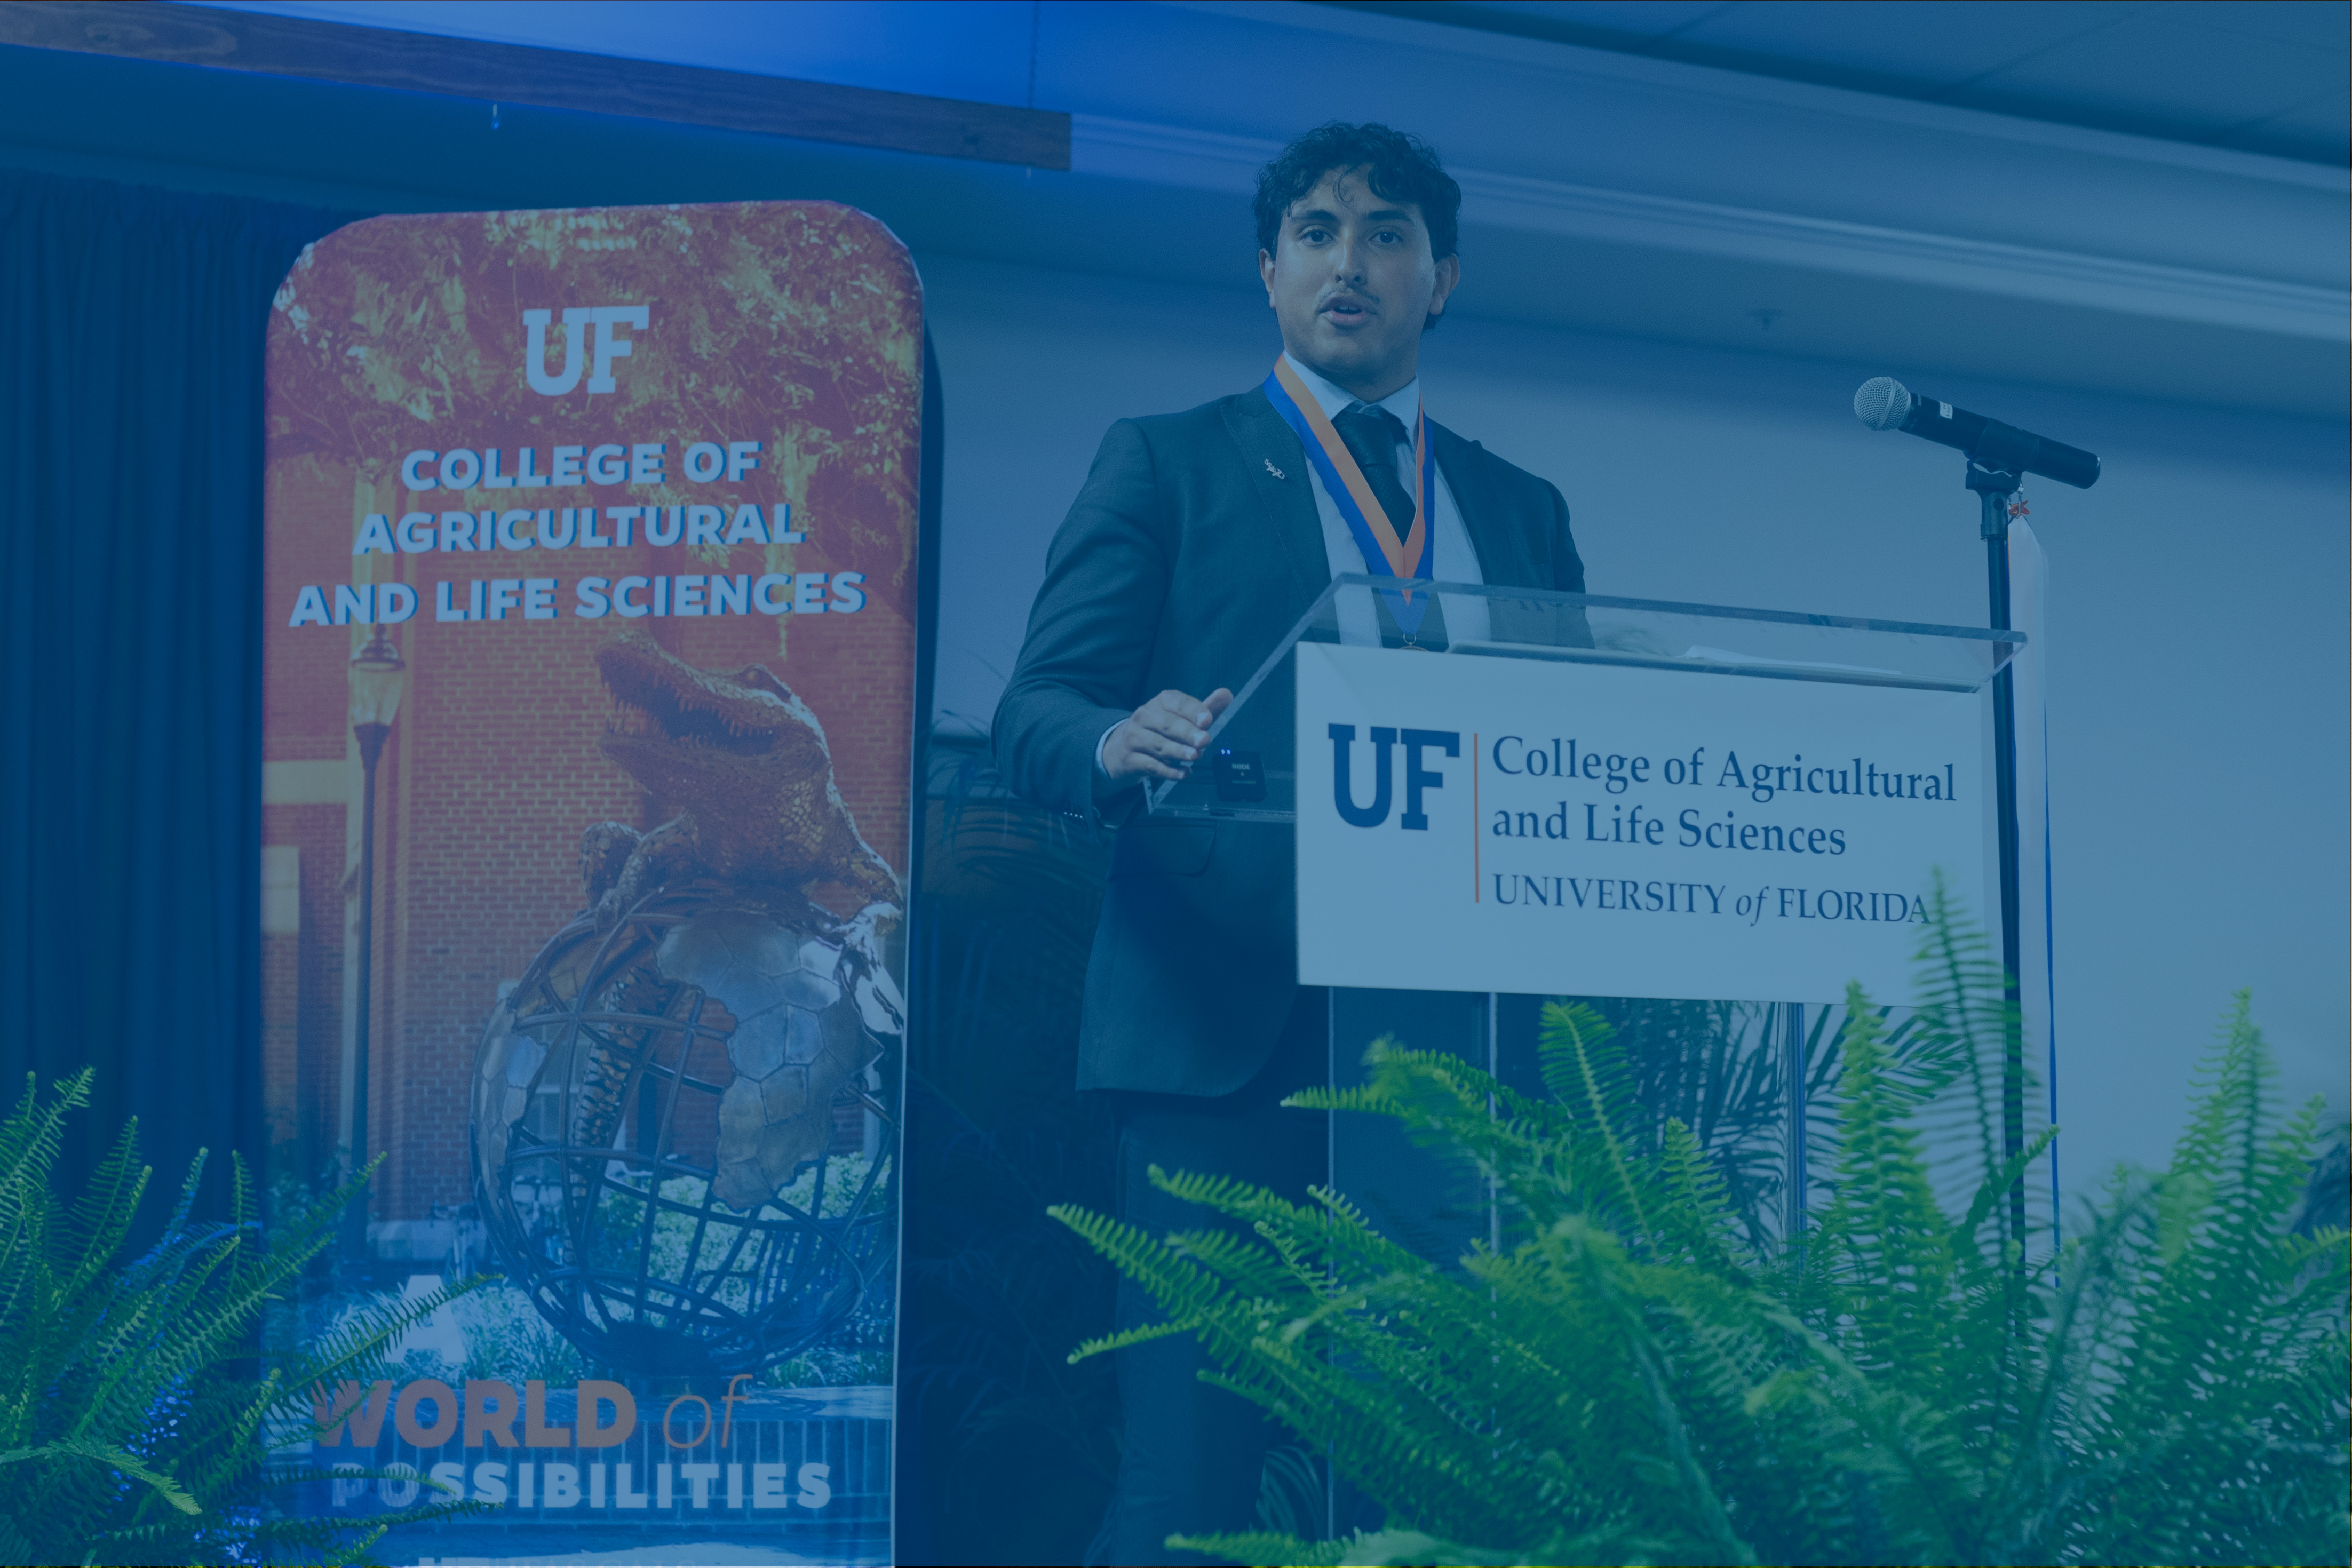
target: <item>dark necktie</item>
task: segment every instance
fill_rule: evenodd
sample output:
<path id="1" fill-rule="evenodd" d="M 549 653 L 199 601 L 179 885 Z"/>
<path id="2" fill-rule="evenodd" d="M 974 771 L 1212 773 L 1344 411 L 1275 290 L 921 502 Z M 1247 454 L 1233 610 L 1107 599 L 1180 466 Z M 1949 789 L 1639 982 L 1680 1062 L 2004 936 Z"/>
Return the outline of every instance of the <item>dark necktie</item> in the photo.
<path id="1" fill-rule="evenodd" d="M 1402 543 L 1410 538 L 1413 515 L 1412 498 L 1397 472 L 1397 447 L 1406 440 L 1403 423 L 1387 409 L 1353 403 L 1333 419 L 1334 427 L 1356 460 Z M 1426 647 L 1443 647 L 1447 641 L 1442 611 L 1431 601 L 1416 632 L 1409 636 L 1398 623 L 1386 599 L 1375 597 L 1383 640 L 1392 644 L 1415 643 Z"/>
<path id="2" fill-rule="evenodd" d="M 1395 415 L 1386 409 L 1353 403 L 1333 420 L 1334 427 L 1358 463 L 1402 543 L 1410 537 L 1413 517 L 1413 499 L 1397 472 L 1396 451 L 1405 438 L 1404 427 Z"/>

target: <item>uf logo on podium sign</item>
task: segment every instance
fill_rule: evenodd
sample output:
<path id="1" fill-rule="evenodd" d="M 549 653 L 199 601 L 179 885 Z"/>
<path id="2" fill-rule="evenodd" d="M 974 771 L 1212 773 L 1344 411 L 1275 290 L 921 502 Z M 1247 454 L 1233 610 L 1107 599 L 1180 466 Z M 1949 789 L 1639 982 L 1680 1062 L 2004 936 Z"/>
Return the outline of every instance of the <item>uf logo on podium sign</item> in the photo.
<path id="1" fill-rule="evenodd" d="M 1401 738 L 1406 756 L 1404 777 L 1406 808 L 1399 822 L 1402 830 L 1426 831 L 1430 823 L 1423 809 L 1423 790 L 1444 787 L 1444 774 L 1423 765 L 1423 753 L 1442 747 L 1445 758 L 1460 757 L 1460 732 L 1381 727 L 1370 727 L 1370 741 L 1376 754 L 1373 800 L 1369 808 L 1355 805 L 1351 782 L 1351 753 L 1356 733 L 1355 726 L 1334 723 L 1327 727 L 1333 747 L 1333 783 L 1335 805 L 1342 820 L 1354 828 L 1379 828 L 1390 816 L 1392 800 L 1392 752 Z"/>

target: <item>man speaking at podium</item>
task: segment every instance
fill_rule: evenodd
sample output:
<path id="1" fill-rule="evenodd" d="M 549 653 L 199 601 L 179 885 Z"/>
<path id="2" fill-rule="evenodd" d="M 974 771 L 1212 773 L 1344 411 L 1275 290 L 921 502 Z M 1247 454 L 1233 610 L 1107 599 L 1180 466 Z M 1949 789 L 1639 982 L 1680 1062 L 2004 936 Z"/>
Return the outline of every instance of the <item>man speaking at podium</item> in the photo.
<path id="1" fill-rule="evenodd" d="M 1200 758 L 1209 725 L 1337 573 L 1582 591 L 1584 578 L 1559 491 L 1424 416 L 1417 359 L 1422 335 L 1438 323 L 1463 275 L 1456 243 L 1460 189 L 1423 141 L 1383 126 L 1332 123 L 1301 136 L 1260 172 L 1255 204 L 1260 275 L 1281 333 L 1282 354 L 1261 385 L 1181 413 L 1120 420 L 1111 427 L 1051 550 L 1017 664 L 993 721 L 995 760 L 1013 790 L 1053 809 L 1119 827 L 1084 994 L 1078 1086 L 1114 1093 L 1119 1118 L 1118 1189 L 1124 1220 L 1156 1234 L 1212 1225 L 1214 1218 L 1152 1188 L 1149 1167 L 1235 1176 L 1297 1196 L 1327 1178 L 1323 1117 L 1278 1105 L 1297 1089 L 1327 1082 L 1327 992 L 1297 984 L 1294 844 L 1286 824 L 1167 821 L 1141 813 L 1147 782 L 1178 778 Z M 1105 1555 L 1118 1564 L 1192 1560 L 1164 1546 L 1167 1535 L 1252 1529 L 1270 1428 L 1249 1404 L 1197 1380 L 1205 1360 L 1188 1336 L 1156 1341 L 1119 1354 L 1126 1442 Z M 1388 640 L 1442 648 L 1444 610 L 1419 595 L 1420 614 L 1374 600 Z M 1150 1298 L 1123 1281 L 1117 1312 L 1121 1328 L 1153 1321 Z M 1455 598 L 1454 636 L 1483 635 L 1484 603 Z M 1416 899 L 1399 888 L 1393 937 L 1412 942 Z"/>

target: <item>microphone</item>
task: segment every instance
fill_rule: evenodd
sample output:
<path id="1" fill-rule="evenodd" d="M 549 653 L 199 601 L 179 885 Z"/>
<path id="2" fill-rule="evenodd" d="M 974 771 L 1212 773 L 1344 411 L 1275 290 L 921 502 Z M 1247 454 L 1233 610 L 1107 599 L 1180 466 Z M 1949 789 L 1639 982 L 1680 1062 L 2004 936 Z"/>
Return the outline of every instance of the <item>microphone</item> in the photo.
<path id="1" fill-rule="evenodd" d="M 1983 468 L 2017 473 L 2030 472 L 2075 487 L 2087 488 L 2100 476 L 2100 460 L 2095 455 L 1942 402 L 1916 396 L 1893 377 L 1878 376 L 1862 384 L 1853 403 L 1858 419 L 1874 430 L 1899 430 L 1960 450 Z"/>

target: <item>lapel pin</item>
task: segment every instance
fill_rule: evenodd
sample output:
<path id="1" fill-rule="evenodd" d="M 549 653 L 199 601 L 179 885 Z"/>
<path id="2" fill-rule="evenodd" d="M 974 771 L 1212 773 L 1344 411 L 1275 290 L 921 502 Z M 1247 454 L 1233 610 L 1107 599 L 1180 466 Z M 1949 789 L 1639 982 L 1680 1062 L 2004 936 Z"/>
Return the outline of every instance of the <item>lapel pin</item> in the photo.
<path id="1" fill-rule="evenodd" d="M 1285 480 L 1286 476 L 1284 471 L 1275 466 L 1269 458 L 1264 460 L 1266 471 L 1276 480 Z"/>

